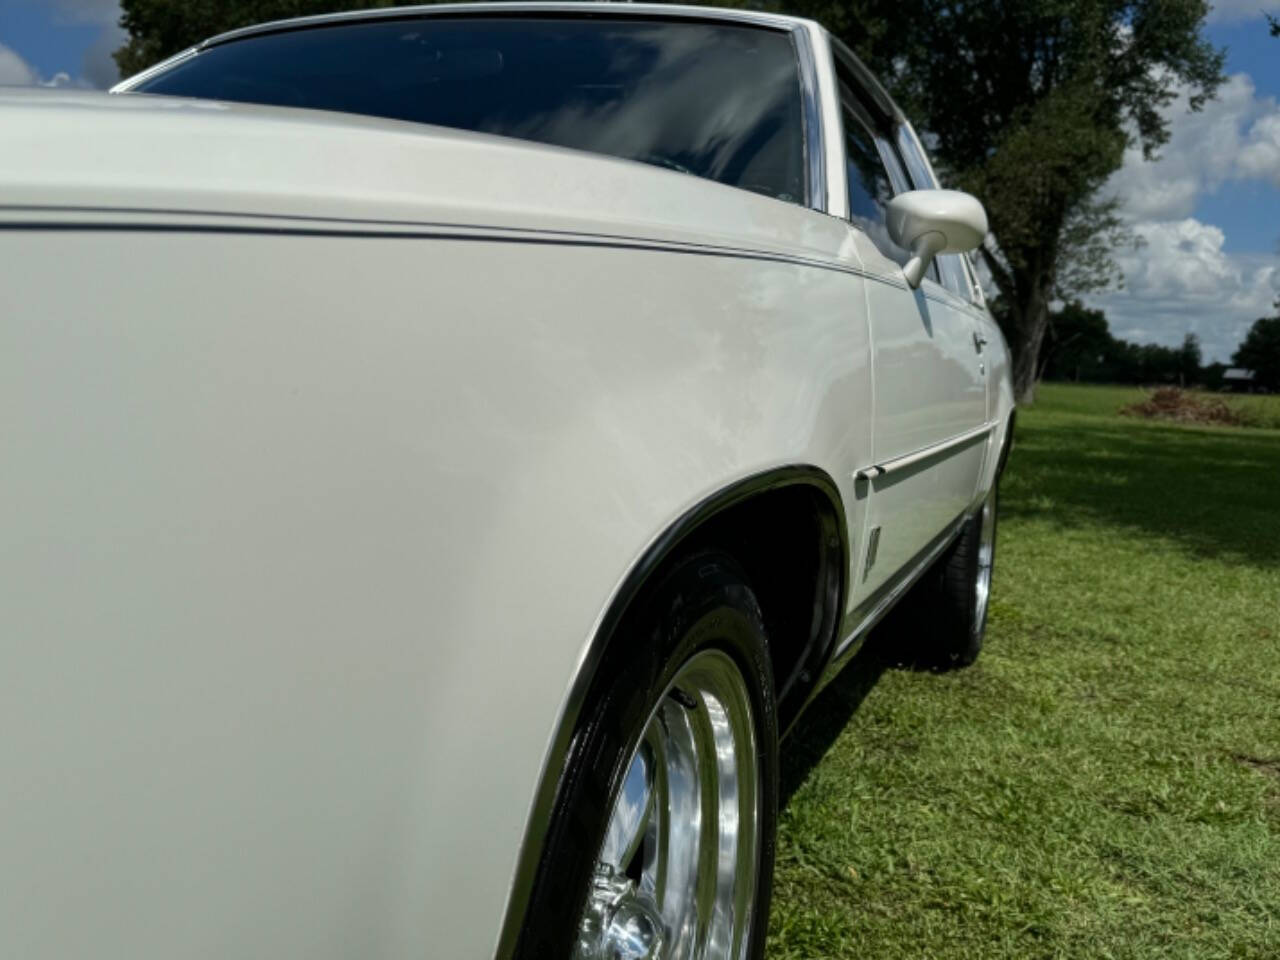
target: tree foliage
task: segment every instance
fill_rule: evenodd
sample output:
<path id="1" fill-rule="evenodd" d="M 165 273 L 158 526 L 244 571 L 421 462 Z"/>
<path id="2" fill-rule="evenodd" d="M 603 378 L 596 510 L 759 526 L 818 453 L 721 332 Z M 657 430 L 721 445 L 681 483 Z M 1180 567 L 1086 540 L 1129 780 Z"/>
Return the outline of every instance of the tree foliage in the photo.
<path id="1" fill-rule="evenodd" d="M 1102 311 L 1085 307 L 1079 301 L 1070 301 L 1050 313 L 1042 355 L 1040 372 L 1044 379 L 1107 383 L 1127 383 L 1147 385 L 1168 384 L 1182 386 L 1205 384 L 1207 368 L 1202 367 L 1202 352 L 1198 337 L 1193 333 L 1188 333 L 1179 347 L 1168 347 L 1155 344 L 1135 344 L 1113 337 Z"/>
<path id="2" fill-rule="evenodd" d="M 1234 365 L 1255 371 L 1256 377 L 1255 383 L 1271 390 L 1280 390 L 1280 315 L 1256 320 L 1232 358 Z M 1275 305 L 1280 309 L 1280 301 Z"/>
<path id="3" fill-rule="evenodd" d="M 128 34 L 127 43 L 113 54 L 123 76 L 130 76 L 208 37 L 239 27 L 287 18 L 363 8 L 393 6 L 393 0 L 121 0 L 122 15 L 120 23 Z"/>

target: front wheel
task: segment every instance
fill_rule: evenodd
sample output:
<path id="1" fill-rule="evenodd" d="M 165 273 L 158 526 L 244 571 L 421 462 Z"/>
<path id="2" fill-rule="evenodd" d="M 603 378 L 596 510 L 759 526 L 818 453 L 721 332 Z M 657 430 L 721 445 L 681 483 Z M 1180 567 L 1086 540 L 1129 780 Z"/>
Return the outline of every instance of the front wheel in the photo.
<path id="1" fill-rule="evenodd" d="M 955 543 L 940 560 L 935 574 L 936 604 L 933 608 L 931 645 L 944 666 L 967 666 L 976 660 L 981 651 L 985 634 L 995 553 L 997 526 L 997 489 L 994 484 L 978 511 L 967 521 Z"/>
<path id="2" fill-rule="evenodd" d="M 730 558 L 706 552 L 680 563 L 649 598 L 636 622 L 610 645 L 609 669 L 594 686 L 562 789 L 526 931 L 525 956 L 621 960 L 748 960 L 762 955 L 770 890 L 777 801 L 777 729 L 767 641 L 756 600 Z"/>
<path id="3" fill-rule="evenodd" d="M 997 533 L 997 489 L 994 485 L 981 505 L 964 524 L 957 538 L 904 598 L 888 621 L 882 635 L 901 638 L 914 665 L 933 669 L 948 669 L 968 666 L 976 660 L 982 649 L 987 621 Z"/>

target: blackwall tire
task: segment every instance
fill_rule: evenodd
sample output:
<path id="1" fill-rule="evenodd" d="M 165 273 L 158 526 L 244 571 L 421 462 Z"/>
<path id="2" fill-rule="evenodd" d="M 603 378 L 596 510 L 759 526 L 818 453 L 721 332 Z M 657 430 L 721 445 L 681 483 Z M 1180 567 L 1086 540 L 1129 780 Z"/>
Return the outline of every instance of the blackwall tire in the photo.
<path id="1" fill-rule="evenodd" d="M 972 665 L 983 650 L 996 548 L 998 494 L 994 486 L 980 506 L 965 523 L 953 544 L 940 556 L 903 599 L 877 631 L 877 640 L 890 657 L 912 667 L 933 670 L 950 670 Z"/>
<path id="2" fill-rule="evenodd" d="M 611 641 L 579 719 L 518 949 L 517 957 L 592 960 L 605 956 L 758 960 L 763 954 L 771 887 L 777 808 L 777 720 L 768 643 L 756 599 L 734 562 L 722 553 L 705 552 L 683 559 L 638 599 L 638 608 Z"/>

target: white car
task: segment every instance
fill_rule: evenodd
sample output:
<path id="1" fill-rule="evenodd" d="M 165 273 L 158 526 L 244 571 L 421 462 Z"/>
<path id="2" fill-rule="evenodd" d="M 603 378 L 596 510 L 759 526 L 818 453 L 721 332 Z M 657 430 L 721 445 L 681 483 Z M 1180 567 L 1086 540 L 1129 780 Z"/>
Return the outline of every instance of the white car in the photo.
<path id="1" fill-rule="evenodd" d="M 0 92 L 0 955 L 28 960 L 254 958 L 742 958 L 762 955 L 773 860 L 779 741 L 801 710 L 900 598 L 928 618 L 929 656 L 962 664 L 977 655 L 984 628 L 994 544 L 996 486 L 1014 419 L 1007 350 L 966 257 L 987 231 L 979 201 L 939 187 L 913 130 L 870 73 L 817 23 L 760 13 L 647 5 L 497 4 L 383 10 L 270 24 L 215 37 L 106 93 Z"/>

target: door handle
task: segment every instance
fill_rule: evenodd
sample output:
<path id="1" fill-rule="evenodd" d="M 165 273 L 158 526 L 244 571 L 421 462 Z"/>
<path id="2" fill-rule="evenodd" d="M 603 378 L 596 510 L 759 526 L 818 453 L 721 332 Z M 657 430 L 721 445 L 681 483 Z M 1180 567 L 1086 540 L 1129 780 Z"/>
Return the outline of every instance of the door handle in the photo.
<path id="1" fill-rule="evenodd" d="M 983 334 L 976 330 L 973 333 L 973 338 L 975 349 L 979 353 L 983 352 L 983 348 L 987 344 L 988 340 Z"/>

